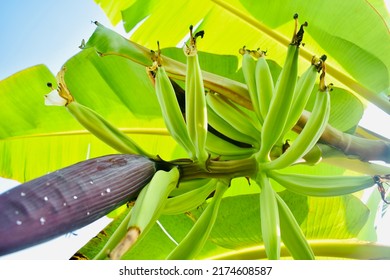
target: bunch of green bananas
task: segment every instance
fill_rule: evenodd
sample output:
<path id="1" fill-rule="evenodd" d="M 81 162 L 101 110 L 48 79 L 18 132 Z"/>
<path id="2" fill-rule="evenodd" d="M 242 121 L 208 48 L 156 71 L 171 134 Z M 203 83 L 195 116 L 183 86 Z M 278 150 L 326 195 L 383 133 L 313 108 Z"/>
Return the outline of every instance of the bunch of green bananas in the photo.
<path id="1" fill-rule="evenodd" d="M 325 83 L 326 70 L 325 63 L 326 55 L 319 58 L 314 57 L 310 66 L 298 80 L 299 47 L 303 38 L 305 22 L 299 29 L 296 14 L 294 35 L 288 48 L 284 66 L 275 84 L 263 51 L 243 48 L 239 51 L 243 55 L 242 68 L 253 108 L 253 112 L 226 97 L 222 92 L 205 88 L 197 52 L 197 38 L 204 36 L 203 30 L 194 34 L 190 26 L 190 43 L 183 48 L 187 59 L 185 85 L 185 106 L 180 106 L 176 90 L 167 74 L 159 51 L 152 54 L 153 65 L 147 70 L 154 84 L 157 97 L 167 129 L 176 142 L 187 152 L 189 158 L 165 161 L 158 156 L 150 155 L 129 138 L 92 110 L 76 102 L 66 87 L 63 69 L 58 76 L 58 95 L 66 101 L 59 102 L 89 131 L 120 152 L 147 156 L 154 162 L 156 172 L 139 194 L 133 208 L 95 258 L 99 259 L 106 258 L 119 259 L 145 236 L 161 215 L 173 215 L 191 211 L 206 202 L 206 207 L 186 236 L 169 255 L 167 259 L 191 259 L 196 257 L 206 242 L 215 222 L 221 201 L 233 178 L 245 177 L 255 181 L 260 188 L 261 230 L 268 259 L 279 259 L 282 240 L 294 259 L 314 259 L 314 255 L 298 223 L 287 205 L 272 186 L 274 180 L 290 191 L 309 196 L 332 196 L 349 194 L 372 186 L 379 181 L 369 176 L 320 176 L 284 173 L 280 170 L 302 161 L 315 147 L 328 122 L 330 111 L 329 87 Z M 286 134 L 290 132 L 303 112 L 317 79 L 320 72 L 319 88 L 315 94 L 315 103 L 306 125 L 290 145 L 286 145 Z"/>
<path id="2" fill-rule="evenodd" d="M 156 93 L 163 111 L 163 116 L 168 130 L 175 139 L 187 152 L 191 160 L 190 165 L 176 161 L 181 172 L 180 176 L 175 172 L 156 187 L 153 182 L 142 191 L 136 203 L 128 225 L 129 229 L 137 228 L 136 235 L 141 236 L 158 217 L 154 211 L 145 227 L 145 216 L 140 216 L 139 207 L 145 207 L 144 213 L 150 213 L 152 209 L 160 209 L 158 214 L 174 214 L 183 213 L 197 207 L 213 194 L 205 209 L 188 234 L 168 256 L 167 259 L 186 259 L 196 257 L 209 235 L 216 217 L 220 201 L 232 178 L 242 176 L 251 178 L 260 186 L 261 230 L 268 259 L 279 259 L 281 240 L 295 259 L 314 259 L 314 255 L 290 209 L 273 188 L 270 179 L 274 180 L 293 192 L 314 196 L 332 196 L 352 193 L 372 186 L 375 182 L 371 176 L 315 176 L 296 174 L 285 174 L 277 170 L 287 167 L 301 160 L 314 148 L 328 122 L 330 110 L 329 88 L 325 83 L 325 55 L 320 58 L 313 57 L 311 67 L 297 80 L 299 48 L 303 36 L 305 23 L 298 30 L 296 22 L 296 29 L 291 43 L 288 47 L 286 61 L 275 86 L 263 52 L 240 49 L 243 56 L 242 68 L 254 111 L 250 111 L 217 92 L 205 90 L 196 51 L 196 38 L 203 35 L 203 31 L 192 35 L 192 26 L 190 30 L 190 45 L 185 46 L 184 51 L 187 56 L 187 69 L 185 83 L 185 110 L 181 110 L 172 84 L 164 69 L 164 61 L 157 58 L 153 67 L 149 69 L 155 81 Z M 307 124 L 289 147 L 285 150 L 278 148 L 283 146 L 286 135 L 293 127 L 298 120 L 308 101 L 320 71 L 319 89 L 316 93 L 314 106 Z M 115 258 L 119 257 L 131 247 L 133 234 L 130 230 L 110 256 Z M 159 203 L 164 203 L 164 207 L 151 203 L 156 199 L 152 195 L 149 199 L 141 194 L 151 188 L 157 188 L 153 193 L 161 192 L 161 185 L 166 186 L 168 191 L 161 195 Z M 171 179 L 178 184 L 177 190 L 181 189 L 183 183 L 187 184 L 186 190 L 174 192 Z M 237 168 L 243 161 L 247 164 L 245 168 Z M 208 130 L 209 124 L 215 131 Z M 124 243 L 130 244 L 123 250 Z"/>

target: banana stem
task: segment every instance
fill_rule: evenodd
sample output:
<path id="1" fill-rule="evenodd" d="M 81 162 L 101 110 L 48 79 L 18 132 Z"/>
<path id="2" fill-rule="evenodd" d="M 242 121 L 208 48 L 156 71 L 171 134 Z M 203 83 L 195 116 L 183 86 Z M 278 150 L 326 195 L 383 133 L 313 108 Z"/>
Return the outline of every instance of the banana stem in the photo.
<path id="1" fill-rule="evenodd" d="M 328 124 L 320 138 L 319 142 L 332 146 L 342 151 L 345 155 L 357 157 L 363 161 L 377 160 L 382 161 L 389 163 L 390 161 L 390 143 L 386 141 L 382 140 L 378 140 L 366 139 L 342 132 L 336 129 Z M 294 128 L 294 131 L 299 132 L 301 131 L 301 128 L 305 126 L 311 113 L 304 111 L 301 116 L 297 124 Z"/>
<path id="2" fill-rule="evenodd" d="M 330 257 L 335 258 L 358 259 L 362 260 L 377 259 L 390 259 L 390 246 L 355 240 L 307 240 L 314 253 L 318 257 Z M 246 248 L 214 256 L 209 259 L 216 260 L 239 260 L 262 259 L 266 258 L 265 246 L 254 246 L 252 247 Z M 287 249 L 283 243 L 281 249 L 281 257 L 291 257 Z"/>
<path id="3" fill-rule="evenodd" d="M 198 162 L 183 162 L 177 161 L 169 163 L 168 164 L 178 165 L 180 170 L 180 174 L 181 181 L 191 180 L 198 178 L 225 178 L 230 179 L 238 177 L 253 177 L 258 171 L 258 165 L 254 156 L 249 158 L 236 160 L 219 160 L 209 159 L 206 165 L 206 170 L 199 166 Z"/>
<path id="4" fill-rule="evenodd" d="M 202 71 L 205 87 L 224 95 L 235 102 L 247 108 L 252 109 L 252 106 L 246 85 L 241 83 L 206 71 Z M 141 65 L 148 67 L 150 66 L 152 59 L 155 55 L 155 52 L 143 46 L 124 38 L 118 34 L 109 34 L 116 37 L 112 38 L 112 42 L 122 40 L 120 41 L 125 41 L 121 43 L 123 48 L 117 50 L 114 46 L 108 45 L 105 50 L 96 50 L 100 56 L 115 55 L 129 59 Z M 182 80 L 184 81 L 186 74 L 186 65 L 163 55 L 160 55 L 162 61 L 164 61 L 164 67 L 170 78 Z M 95 22 L 97 26 L 95 33 L 104 32 L 106 28 L 98 22 Z M 92 43 L 87 42 L 84 48 L 95 47 Z"/>

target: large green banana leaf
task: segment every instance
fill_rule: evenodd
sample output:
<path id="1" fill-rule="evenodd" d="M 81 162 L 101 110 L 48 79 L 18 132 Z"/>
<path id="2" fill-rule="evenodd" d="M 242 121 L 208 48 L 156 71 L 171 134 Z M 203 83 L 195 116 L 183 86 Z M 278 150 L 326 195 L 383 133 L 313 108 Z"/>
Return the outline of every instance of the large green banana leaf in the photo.
<path id="1" fill-rule="evenodd" d="M 312 55 L 320 55 L 324 53 L 328 55 L 328 73 L 333 76 L 329 81 L 340 87 L 347 87 L 389 113 L 390 107 L 387 96 L 390 92 L 389 83 L 390 54 L 387 48 L 390 44 L 389 27 L 389 14 L 383 2 L 358 0 L 353 1 L 323 0 L 306 1 L 302 0 L 253 1 L 247 0 L 202 0 L 192 1 L 176 0 L 170 1 L 148 0 L 118 1 L 96 0 L 114 23 L 118 23 L 121 18 L 127 32 L 137 27 L 130 39 L 153 49 L 158 39 L 164 47 L 175 46 L 183 40 L 188 32 L 188 25 L 201 23 L 199 27 L 206 31 L 205 39 L 200 45 L 201 50 L 217 53 L 238 55 L 238 49 L 244 45 L 254 49 L 259 47 L 268 51 L 269 57 L 281 64 L 293 30 L 292 17 L 294 13 L 298 13 L 302 22 L 309 22 L 304 40 L 305 44 L 301 51 L 301 56 L 307 61 L 311 60 Z"/>

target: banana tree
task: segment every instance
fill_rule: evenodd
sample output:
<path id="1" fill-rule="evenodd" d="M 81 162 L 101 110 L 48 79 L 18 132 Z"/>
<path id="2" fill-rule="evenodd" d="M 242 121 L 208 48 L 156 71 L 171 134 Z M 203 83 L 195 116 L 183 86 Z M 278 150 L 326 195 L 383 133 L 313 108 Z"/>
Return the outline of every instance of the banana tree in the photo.
<path id="1" fill-rule="evenodd" d="M 300 1 L 255 4 L 250 1 L 177 1 L 168 5 L 165 1 L 135 1 L 130 5 L 120 1 L 97 1 L 116 25 L 121 19 L 128 32 L 143 20 L 128 40 L 96 22 L 97 28 L 88 41 L 81 44 L 82 51 L 68 60 L 56 78 L 42 65 L 30 68 L 1 82 L 0 89 L 4 94 L 1 117 L 10 121 L 1 125 L 1 176 L 30 182 L 1 195 L 1 253 L 5 254 L 38 243 L 87 224 L 125 203 L 111 215 L 113 222 L 76 254 L 74 258 L 177 259 L 239 259 L 278 258 L 311 259 L 318 257 L 357 258 L 362 259 L 389 258 L 389 247 L 373 243 L 375 230 L 370 221 L 386 200 L 386 185 L 390 172 L 388 167 L 370 162 L 374 160 L 390 161 L 390 140 L 359 128 L 358 124 L 363 112 L 362 100 L 371 102 L 389 114 L 389 64 L 387 15 L 380 4 L 358 1 L 341 5 L 335 1 L 315 1 L 308 5 Z M 360 190 L 376 187 L 380 192 L 373 192 L 370 209 L 359 200 Z M 46 104 L 60 107 L 45 107 L 41 97 L 46 94 Z M 184 49 L 173 47 L 185 40 Z M 34 179 L 38 176 L 57 169 L 54 173 Z M 94 159 L 84 161 L 86 152 Z M 39 155 L 41 165 L 34 163 Z"/>

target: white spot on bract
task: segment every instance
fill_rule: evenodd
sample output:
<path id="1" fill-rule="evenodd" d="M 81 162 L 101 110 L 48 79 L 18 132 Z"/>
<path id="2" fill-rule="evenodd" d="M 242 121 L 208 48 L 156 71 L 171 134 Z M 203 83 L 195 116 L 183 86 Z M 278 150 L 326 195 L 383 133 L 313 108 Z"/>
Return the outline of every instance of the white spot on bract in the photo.
<path id="1" fill-rule="evenodd" d="M 46 221 L 47 220 L 43 217 L 41 217 L 40 220 L 41 225 L 44 225 Z"/>
<path id="2" fill-rule="evenodd" d="M 104 196 L 104 193 L 102 191 L 101 196 Z"/>
<path id="3" fill-rule="evenodd" d="M 108 193 L 112 192 L 111 191 L 110 188 L 107 188 L 106 191 Z"/>
<path id="4" fill-rule="evenodd" d="M 24 192 L 21 192 L 20 194 L 23 198 L 26 194 Z"/>
<path id="5" fill-rule="evenodd" d="M 17 209 L 15 212 L 15 215 L 18 215 L 19 213 L 19 211 Z"/>
<path id="6" fill-rule="evenodd" d="M 48 182 L 47 181 L 46 186 L 49 186 L 51 184 Z"/>
<path id="7" fill-rule="evenodd" d="M 94 184 L 93 181 L 88 182 L 91 184 Z"/>
<path id="8" fill-rule="evenodd" d="M 48 201 L 48 197 L 46 195 L 44 198 L 45 201 Z"/>
<path id="9" fill-rule="evenodd" d="M 22 223 L 22 221 L 18 220 L 16 222 L 17 225 L 21 225 Z"/>
<path id="10" fill-rule="evenodd" d="M 90 212 L 89 211 L 85 214 L 90 215 Z"/>
<path id="11" fill-rule="evenodd" d="M 73 199 L 77 200 L 75 199 L 79 198 L 75 195 L 74 197 L 73 195 Z"/>

